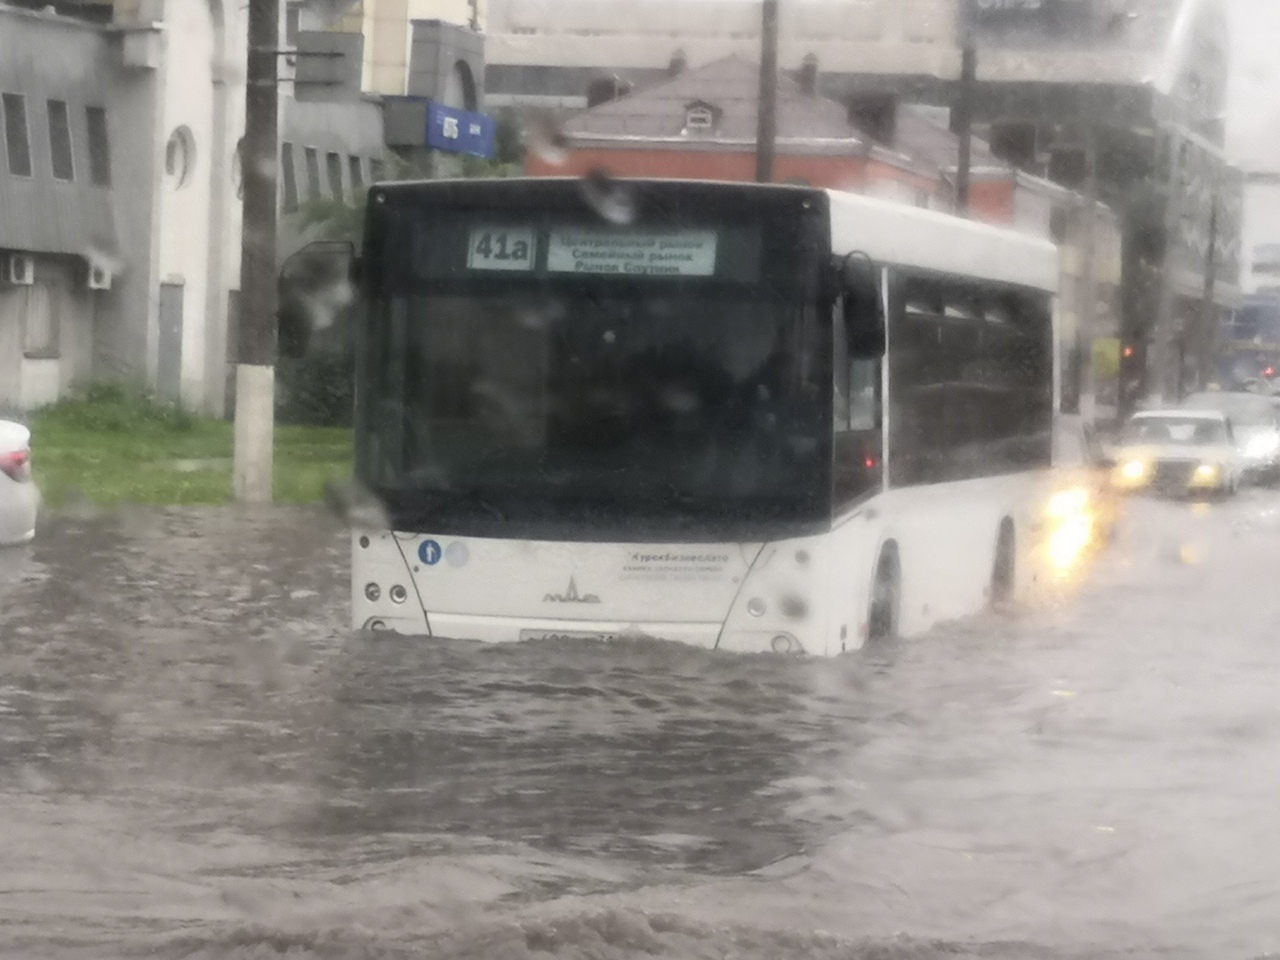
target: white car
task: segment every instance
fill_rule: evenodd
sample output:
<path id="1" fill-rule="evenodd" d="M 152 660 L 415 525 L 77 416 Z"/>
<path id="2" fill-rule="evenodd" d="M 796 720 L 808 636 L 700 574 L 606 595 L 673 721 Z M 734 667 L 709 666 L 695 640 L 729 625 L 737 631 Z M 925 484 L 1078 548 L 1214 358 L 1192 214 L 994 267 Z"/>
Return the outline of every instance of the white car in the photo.
<path id="1" fill-rule="evenodd" d="M 34 537 L 39 501 L 39 493 L 32 479 L 31 460 L 31 431 L 24 425 L 0 419 L 0 547 L 30 542 Z"/>
<path id="2" fill-rule="evenodd" d="M 1247 462 L 1239 452 L 1232 422 L 1222 411 L 1173 409 L 1145 411 L 1135 414 L 1125 426 L 1118 443 L 1112 448 L 1113 482 L 1119 490 L 1136 491 L 1144 490 L 1173 495 L 1213 494 L 1232 495 L 1238 490 Z"/>

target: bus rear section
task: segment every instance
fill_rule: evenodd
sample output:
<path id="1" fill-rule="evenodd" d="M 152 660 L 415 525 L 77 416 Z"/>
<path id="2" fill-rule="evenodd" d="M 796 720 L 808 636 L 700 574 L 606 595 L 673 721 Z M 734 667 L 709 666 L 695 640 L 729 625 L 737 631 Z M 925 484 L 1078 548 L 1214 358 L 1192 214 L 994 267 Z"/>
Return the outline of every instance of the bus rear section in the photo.
<path id="1" fill-rule="evenodd" d="M 1049 469 L 1054 405 L 1053 248 L 959 220 L 876 201 L 793 187 L 659 181 L 626 181 L 627 223 L 604 220 L 576 181 L 536 180 L 381 185 L 371 192 L 362 273 L 365 313 L 360 334 L 356 422 L 358 478 L 386 510 L 386 526 L 353 535 L 353 626 L 501 643 L 540 638 L 648 636 L 718 649 L 832 654 L 973 612 L 1017 583 L 1033 553 Z"/>

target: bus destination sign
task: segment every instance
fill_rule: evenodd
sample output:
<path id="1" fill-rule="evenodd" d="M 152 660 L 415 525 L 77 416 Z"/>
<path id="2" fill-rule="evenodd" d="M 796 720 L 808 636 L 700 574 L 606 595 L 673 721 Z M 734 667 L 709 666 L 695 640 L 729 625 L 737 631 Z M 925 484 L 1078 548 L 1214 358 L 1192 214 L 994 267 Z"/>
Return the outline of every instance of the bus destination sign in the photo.
<path id="1" fill-rule="evenodd" d="M 648 276 L 709 277 L 714 275 L 716 268 L 717 234 L 710 230 L 640 231 L 590 228 L 551 230 L 548 247 L 547 268 L 549 273 L 605 274 Z"/>

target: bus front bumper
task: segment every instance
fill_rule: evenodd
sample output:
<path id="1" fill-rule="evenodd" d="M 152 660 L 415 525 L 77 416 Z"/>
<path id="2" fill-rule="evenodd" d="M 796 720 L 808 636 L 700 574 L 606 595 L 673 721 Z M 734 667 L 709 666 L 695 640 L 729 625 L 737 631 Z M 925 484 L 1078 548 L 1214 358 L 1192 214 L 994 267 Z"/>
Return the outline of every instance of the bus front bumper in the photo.
<path id="1" fill-rule="evenodd" d="M 597 621 L 516 618 L 432 613 L 427 629 L 424 619 L 381 617 L 371 617 L 364 624 L 365 630 L 495 643 L 566 640 L 607 641 L 646 639 L 673 642 L 708 649 L 717 649 L 741 653 L 805 653 L 800 638 L 788 632 L 728 630 L 719 622 L 670 623 L 666 622 L 628 623 Z"/>

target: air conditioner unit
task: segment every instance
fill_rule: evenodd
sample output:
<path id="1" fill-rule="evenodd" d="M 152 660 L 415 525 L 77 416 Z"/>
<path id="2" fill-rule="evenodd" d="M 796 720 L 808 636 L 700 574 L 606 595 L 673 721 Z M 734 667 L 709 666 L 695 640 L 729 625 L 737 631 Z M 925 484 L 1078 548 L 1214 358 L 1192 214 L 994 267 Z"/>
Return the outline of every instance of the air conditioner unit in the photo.
<path id="1" fill-rule="evenodd" d="M 91 290 L 110 290 L 112 283 L 112 272 L 108 267 L 90 258 L 87 273 L 87 287 Z"/>
<path id="2" fill-rule="evenodd" d="M 4 277 L 9 284 L 26 286 L 34 284 L 34 259 L 29 255 L 17 253 L 8 255 Z"/>

